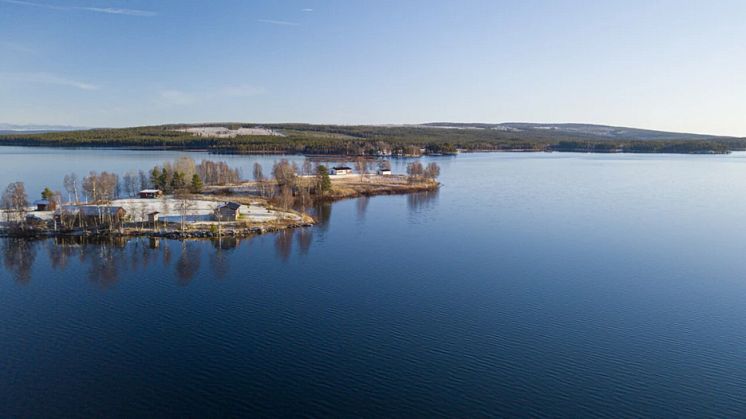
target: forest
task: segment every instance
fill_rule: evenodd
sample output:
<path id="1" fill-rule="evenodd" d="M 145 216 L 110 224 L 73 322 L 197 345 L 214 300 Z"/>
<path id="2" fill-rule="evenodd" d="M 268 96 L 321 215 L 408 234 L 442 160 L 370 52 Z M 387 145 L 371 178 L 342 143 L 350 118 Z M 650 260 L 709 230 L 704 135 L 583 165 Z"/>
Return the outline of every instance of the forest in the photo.
<path id="1" fill-rule="evenodd" d="M 682 135 L 682 139 L 670 138 L 663 140 L 611 138 L 585 133 L 573 133 L 534 129 L 518 130 L 505 130 L 486 128 L 461 128 L 418 125 L 384 126 L 364 126 L 293 124 L 216 123 L 192 125 L 169 125 L 40 133 L 17 133 L 0 135 L 0 145 L 71 147 L 114 147 L 206 150 L 220 154 L 245 154 L 278 153 L 317 155 L 373 155 L 416 156 L 422 154 L 451 154 L 459 151 L 552 151 L 658 153 L 723 153 L 746 149 L 746 139 L 731 137 L 706 137 L 694 139 Z M 260 126 L 280 133 L 280 135 L 240 135 L 230 138 L 200 136 L 177 130 L 192 127 L 211 127 L 235 128 Z"/>

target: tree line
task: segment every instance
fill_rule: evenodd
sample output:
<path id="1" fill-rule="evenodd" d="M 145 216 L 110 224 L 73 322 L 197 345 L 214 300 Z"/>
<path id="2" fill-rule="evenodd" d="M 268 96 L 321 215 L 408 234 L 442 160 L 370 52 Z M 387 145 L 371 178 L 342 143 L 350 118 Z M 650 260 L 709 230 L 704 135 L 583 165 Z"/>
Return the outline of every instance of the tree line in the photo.
<path id="1" fill-rule="evenodd" d="M 491 129 L 456 129 L 415 126 L 350 126 L 291 124 L 267 124 L 266 128 L 281 132 L 281 136 L 244 135 L 233 138 L 218 138 L 204 137 L 177 130 L 190 126 L 186 125 L 169 125 L 112 129 L 99 129 L 31 134 L 19 133 L 0 135 L 0 144 L 7 145 L 79 147 L 139 147 L 169 149 L 205 149 L 215 153 L 275 153 L 363 156 L 417 156 L 423 154 L 451 154 L 459 150 L 474 151 L 522 151 L 661 152 L 684 153 L 719 152 L 746 149 L 746 138 L 714 138 L 710 140 L 677 140 L 621 141 L 596 137 L 586 137 L 548 130 L 510 131 Z M 236 127 L 253 127 L 255 124 L 232 124 Z M 229 124 L 202 124 L 199 126 L 225 126 Z"/>

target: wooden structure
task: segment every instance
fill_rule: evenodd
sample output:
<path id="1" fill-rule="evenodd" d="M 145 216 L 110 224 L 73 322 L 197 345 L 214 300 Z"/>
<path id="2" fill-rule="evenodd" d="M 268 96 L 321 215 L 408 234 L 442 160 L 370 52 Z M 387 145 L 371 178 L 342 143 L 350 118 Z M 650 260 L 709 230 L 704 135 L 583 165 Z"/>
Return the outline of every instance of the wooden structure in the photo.
<path id="1" fill-rule="evenodd" d="M 160 197 L 164 194 L 161 190 L 157 189 L 146 189 L 139 191 L 139 193 L 138 194 L 140 198 L 145 199 L 155 199 Z"/>
<path id="2" fill-rule="evenodd" d="M 33 205 L 37 206 L 36 207 L 36 211 L 49 211 L 53 210 L 52 206 L 49 200 L 45 199 L 41 199 L 41 200 L 34 201 Z"/>
<path id="3" fill-rule="evenodd" d="M 351 168 L 347 166 L 336 166 L 332 168 L 331 173 L 333 175 L 339 175 L 352 174 L 353 172 L 352 168 Z"/>
<path id="4" fill-rule="evenodd" d="M 147 218 L 149 223 L 154 224 L 159 220 L 159 216 L 160 212 L 156 211 L 148 214 L 147 213 Z"/>
<path id="5" fill-rule="evenodd" d="M 239 218 L 240 212 L 241 204 L 233 202 L 228 202 L 218 207 L 216 216 L 219 221 L 235 221 Z"/>

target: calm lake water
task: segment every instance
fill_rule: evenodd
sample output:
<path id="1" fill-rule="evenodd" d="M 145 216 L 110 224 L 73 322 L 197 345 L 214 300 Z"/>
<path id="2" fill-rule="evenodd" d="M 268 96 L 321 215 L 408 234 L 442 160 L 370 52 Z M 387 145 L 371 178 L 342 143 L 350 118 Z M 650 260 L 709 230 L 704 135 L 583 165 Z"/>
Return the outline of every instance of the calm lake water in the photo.
<path id="1" fill-rule="evenodd" d="M 237 242 L 190 242 L 135 240 L 97 244 L 0 241 L 0 418 L 59 415 L 86 417 L 147 416 L 236 416 L 241 415 L 377 417 L 416 416 L 565 416 L 744 417 L 746 406 L 746 153 L 724 156 L 533 154 L 501 153 L 441 158 L 443 188 L 437 193 L 349 200 L 318 208 L 319 226 Z M 23 179 L 34 192 L 47 184 L 59 189 L 64 172 L 143 169 L 183 153 L 97 150 L 53 150 L 0 147 L 0 185 Z M 269 165 L 280 157 L 227 156 L 248 175 L 254 160 Z M 404 161 L 395 161 L 395 171 L 403 170 Z"/>

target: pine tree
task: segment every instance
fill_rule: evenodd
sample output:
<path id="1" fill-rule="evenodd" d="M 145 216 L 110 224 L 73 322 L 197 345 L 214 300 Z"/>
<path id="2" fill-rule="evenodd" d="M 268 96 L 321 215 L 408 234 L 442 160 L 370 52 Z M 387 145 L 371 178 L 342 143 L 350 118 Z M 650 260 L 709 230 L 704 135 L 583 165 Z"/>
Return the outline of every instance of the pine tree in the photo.
<path id="1" fill-rule="evenodd" d="M 198 174 L 194 174 L 192 177 L 191 184 L 191 192 L 194 193 L 199 193 L 201 192 L 203 188 L 203 184 L 202 180 Z"/>

